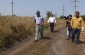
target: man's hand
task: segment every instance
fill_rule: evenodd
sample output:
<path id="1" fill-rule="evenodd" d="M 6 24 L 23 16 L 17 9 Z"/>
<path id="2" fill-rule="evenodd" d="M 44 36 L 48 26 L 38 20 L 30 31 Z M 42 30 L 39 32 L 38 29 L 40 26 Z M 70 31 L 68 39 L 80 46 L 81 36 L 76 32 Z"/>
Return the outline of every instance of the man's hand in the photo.
<path id="1" fill-rule="evenodd" d="M 84 31 L 84 27 L 82 27 L 82 31 Z"/>
<path id="2" fill-rule="evenodd" d="M 39 24 L 42 26 L 43 24 L 43 22 Z"/>

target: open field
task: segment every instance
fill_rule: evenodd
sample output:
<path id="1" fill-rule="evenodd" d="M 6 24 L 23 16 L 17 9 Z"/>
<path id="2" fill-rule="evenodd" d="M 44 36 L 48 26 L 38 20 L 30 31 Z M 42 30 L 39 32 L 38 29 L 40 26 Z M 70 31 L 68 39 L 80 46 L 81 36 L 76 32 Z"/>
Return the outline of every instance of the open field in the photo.
<path id="1" fill-rule="evenodd" d="M 35 30 L 34 30 L 35 28 L 35 24 L 33 18 L 34 17 L 14 17 L 13 19 L 9 16 L 1 16 L 0 19 L 0 49 L 8 48 L 12 45 L 17 41 L 21 41 L 27 38 L 30 38 L 28 36 L 32 35 L 33 33 L 34 35 Z M 45 20 L 44 25 L 44 29 L 47 29 L 49 27 L 49 23 L 48 25 L 47 20 Z M 55 25 L 59 26 L 57 25 L 61 25 L 65 22 L 62 20 L 57 20 L 57 24 Z"/>
<path id="2" fill-rule="evenodd" d="M 75 43 L 71 43 L 71 40 L 67 41 L 66 38 L 66 33 L 65 24 L 65 20 L 61 19 L 57 19 L 57 23 L 55 25 L 55 32 L 53 33 L 50 32 L 49 25 L 47 22 L 47 19 L 45 20 L 44 25 L 44 39 L 41 40 L 35 43 L 34 41 L 33 43 L 34 37 L 33 38 L 35 31 L 34 29 L 35 25 L 33 21 L 33 18 L 31 17 L 15 17 L 12 19 L 9 17 L 3 17 L 1 18 L 0 19 L 0 49 L 9 48 L 9 49 L 4 52 L 1 53 L 1 55 L 85 55 L 85 47 L 84 49 L 85 45 L 84 43 L 85 41 L 85 31 L 83 32 L 81 32 L 81 39 L 80 37 L 81 43 L 79 47 L 78 46 L 77 47 Z M 16 46 L 13 46 L 14 43 L 19 42 L 24 40 L 27 39 L 25 42 L 18 43 Z M 12 48 L 10 49 L 9 47 L 11 46 Z"/>

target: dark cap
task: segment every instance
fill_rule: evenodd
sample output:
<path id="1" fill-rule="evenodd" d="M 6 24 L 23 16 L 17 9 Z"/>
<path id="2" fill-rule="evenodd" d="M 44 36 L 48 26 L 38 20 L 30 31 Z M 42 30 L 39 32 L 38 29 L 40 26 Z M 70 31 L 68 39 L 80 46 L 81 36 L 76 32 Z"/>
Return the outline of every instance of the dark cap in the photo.
<path id="1" fill-rule="evenodd" d="M 40 11 L 37 11 L 36 14 L 40 14 Z"/>
<path id="2" fill-rule="evenodd" d="M 72 15 L 69 15 L 69 17 L 72 17 Z"/>

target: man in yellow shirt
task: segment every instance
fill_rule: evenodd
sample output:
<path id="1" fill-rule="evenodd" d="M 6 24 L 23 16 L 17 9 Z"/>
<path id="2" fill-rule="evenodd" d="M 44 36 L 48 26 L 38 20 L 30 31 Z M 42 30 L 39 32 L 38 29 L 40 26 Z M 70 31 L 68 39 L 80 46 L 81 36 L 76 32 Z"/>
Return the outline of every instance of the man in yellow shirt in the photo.
<path id="1" fill-rule="evenodd" d="M 76 44 L 79 45 L 80 34 L 81 30 L 84 31 L 84 26 L 83 19 L 84 18 L 80 17 L 80 13 L 77 11 L 76 10 L 75 15 L 76 16 L 72 17 L 71 21 L 72 31 L 73 29 L 72 36 L 72 42 L 74 42 L 75 38 L 75 34 L 76 36 Z"/>

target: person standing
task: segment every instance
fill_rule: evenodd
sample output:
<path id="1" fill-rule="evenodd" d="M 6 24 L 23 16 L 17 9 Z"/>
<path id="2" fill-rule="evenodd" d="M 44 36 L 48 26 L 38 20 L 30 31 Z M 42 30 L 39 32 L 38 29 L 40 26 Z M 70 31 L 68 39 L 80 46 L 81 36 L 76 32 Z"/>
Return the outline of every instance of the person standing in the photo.
<path id="1" fill-rule="evenodd" d="M 75 36 L 76 34 L 76 44 L 79 45 L 80 41 L 79 43 L 80 35 L 81 30 L 84 31 L 84 26 L 83 19 L 84 18 L 80 17 L 80 14 L 78 10 L 77 12 L 76 10 L 75 15 L 76 16 L 72 17 L 71 22 L 72 30 L 73 28 L 72 35 L 72 42 L 74 42 L 75 40 Z"/>
<path id="2" fill-rule="evenodd" d="M 36 26 L 36 30 L 35 37 L 35 42 L 42 38 L 43 38 L 43 28 L 44 18 L 42 16 L 41 18 L 40 11 L 37 11 L 36 14 L 34 21 Z"/>
<path id="3" fill-rule="evenodd" d="M 70 24 L 71 23 L 72 15 L 69 15 L 67 18 L 66 23 L 67 35 L 67 40 L 69 40 L 72 36 L 72 28 Z"/>
<path id="4" fill-rule="evenodd" d="M 56 22 L 56 20 L 54 16 L 53 17 L 53 13 L 50 18 L 49 16 L 48 22 L 50 23 L 50 29 L 52 33 L 54 30 L 54 25 Z"/>

